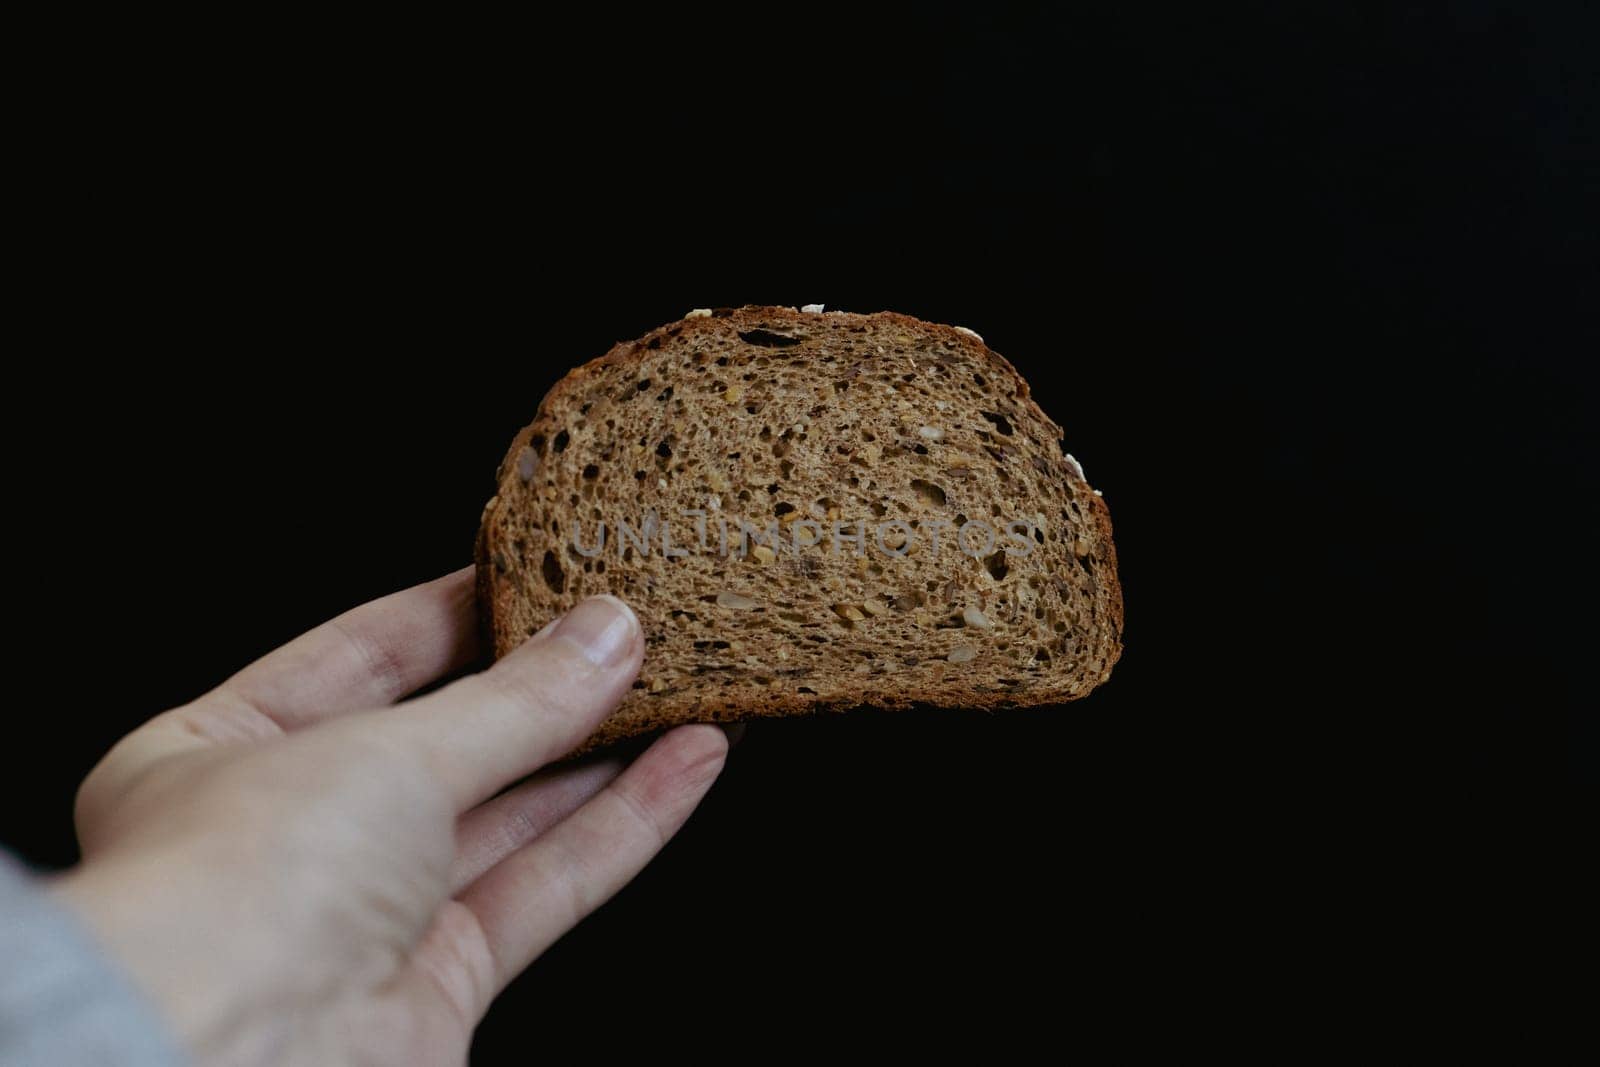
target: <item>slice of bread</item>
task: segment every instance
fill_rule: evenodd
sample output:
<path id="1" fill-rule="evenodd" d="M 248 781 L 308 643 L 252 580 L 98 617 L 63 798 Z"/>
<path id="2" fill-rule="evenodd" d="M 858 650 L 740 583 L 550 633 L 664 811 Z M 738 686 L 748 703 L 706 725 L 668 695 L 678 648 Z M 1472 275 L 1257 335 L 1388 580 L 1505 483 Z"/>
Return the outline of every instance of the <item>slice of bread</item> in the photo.
<path id="1" fill-rule="evenodd" d="M 497 657 L 587 596 L 612 592 L 633 606 L 647 635 L 647 655 L 634 690 L 584 748 L 679 723 L 779 716 L 864 705 L 998 708 L 1055 704 L 1084 696 L 1107 678 L 1120 653 L 1123 612 L 1109 512 L 1014 368 L 972 332 L 887 312 L 869 315 L 754 306 L 695 312 L 574 370 L 552 388 L 499 467 L 497 493 L 484 510 L 477 551 L 479 594 Z"/>

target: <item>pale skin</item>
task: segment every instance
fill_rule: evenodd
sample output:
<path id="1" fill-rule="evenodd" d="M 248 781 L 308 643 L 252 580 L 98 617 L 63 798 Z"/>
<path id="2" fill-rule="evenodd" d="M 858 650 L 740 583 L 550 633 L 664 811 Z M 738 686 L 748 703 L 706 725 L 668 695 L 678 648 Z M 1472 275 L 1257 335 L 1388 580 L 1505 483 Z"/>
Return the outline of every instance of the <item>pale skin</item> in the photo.
<path id="1" fill-rule="evenodd" d="M 82 784 L 75 811 L 84 862 L 54 882 L 53 890 L 141 988 L 197 1062 L 237 1064 L 440 1064 L 465 1062 L 472 1031 L 499 992 L 551 944 L 631 879 L 682 825 L 721 770 L 729 741 L 720 727 L 694 724 L 667 732 L 630 764 L 613 757 L 543 768 L 574 748 L 626 694 L 643 660 L 643 639 L 633 613 L 612 597 L 585 601 L 490 667 L 408 701 L 417 690 L 479 662 L 471 568 L 353 609 L 263 658 L 200 699 L 156 717 L 119 742 Z"/>

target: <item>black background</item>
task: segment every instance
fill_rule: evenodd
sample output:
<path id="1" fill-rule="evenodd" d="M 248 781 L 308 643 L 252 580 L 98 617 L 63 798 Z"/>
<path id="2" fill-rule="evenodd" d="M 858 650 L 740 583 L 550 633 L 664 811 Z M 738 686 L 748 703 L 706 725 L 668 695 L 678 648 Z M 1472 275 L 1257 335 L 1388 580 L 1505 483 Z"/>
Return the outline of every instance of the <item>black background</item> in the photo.
<path id="1" fill-rule="evenodd" d="M 1494 800 L 1524 780 L 1596 782 L 1594 725 L 1581 713 L 1594 500 L 1595 108 L 1586 28 L 1503 3 L 1447 5 L 1163 5 L 776 15 L 762 22 L 634 13 L 522 26 L 263 26 L 216 35 L 207 48 L 116 55 L 111 75 L 60 84 L 26 215 L 46 231 L 30 281 L 49 320 L 36 349 L 43 385 L 12 393 L 19 423 L 42 415 L 59 428 L 12 453 L 26 492 L 21 675 L 43 670 L 51 684 L 14 701 L 0 839 L 44 867 L 73 861 L 69 803 L 75 783 L 118 735 L 344 607 L 462 565 L 504 447 L 567 368 L 694 307 L 759 303 L 893 310 L 974 328 L 1021 369 L 1112 508 L 1127 606 L 1126 652 L 1110 683 L 1078 705 L 1032 713 L 854 714 L 752 728 L 711 798 L 653 868 L 511 988 L 481 1031 L 478 1063 L 526 1059 L 532 1022 L 553 1019 L 616 1043 L 689 1040 L 684 1020 L 741 1020 L 825 1042 L 842 1016 L 922 1030 L 1075 1019 L 1094 1029 L 1232 994 L 1293 1002 L 1300 969 L 1349 959 L 1376 924 L 1408 917 L 1406 886 L 1509 818 Z"/>

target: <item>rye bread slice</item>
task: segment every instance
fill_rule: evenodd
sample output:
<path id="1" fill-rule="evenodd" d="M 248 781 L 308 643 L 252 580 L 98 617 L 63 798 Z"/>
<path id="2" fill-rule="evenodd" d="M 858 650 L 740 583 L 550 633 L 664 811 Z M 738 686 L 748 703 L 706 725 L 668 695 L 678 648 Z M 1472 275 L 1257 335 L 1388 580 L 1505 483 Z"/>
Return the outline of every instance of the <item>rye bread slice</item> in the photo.
<path id="1" fill-rule="evenodd" d="M 1106 680 L 1120 654 L 1123 611 L 1108 510 L 1013 367 L 972 332 L 887 312 L 868 315 L 750 306 L 693 312 L 570 372 L 545 397 L 533 422 L 517 435 L 498 471 L 498 492 L 484 510 L 477 550 L 479 597 L 497 658 L 585 597 L 612 592 L 633 606 L 645 630 L 648 651 L 635 689 L 583 748 L 684 722 L 736 720 L 869 706 L 1026 707 L 1078 699 Z"/>

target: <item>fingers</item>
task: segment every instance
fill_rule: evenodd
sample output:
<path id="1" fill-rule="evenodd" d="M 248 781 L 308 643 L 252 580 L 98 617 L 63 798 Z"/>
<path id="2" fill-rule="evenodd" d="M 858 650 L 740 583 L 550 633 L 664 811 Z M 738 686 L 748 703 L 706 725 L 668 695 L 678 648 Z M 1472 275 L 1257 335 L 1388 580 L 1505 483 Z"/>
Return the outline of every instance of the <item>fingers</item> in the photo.
<path id="1" fill-rule="evenodd" d="M 621 759 L 609 758 L 546 769 L 526 783 L 475 808 L 462 817 L 458 822 L 456 857 L 451 874 L 451 896 L 459 893 L 484 873 L 577 810 L 617 776 L 624 765 Z"/>
<path id="2" fill-rule="evenodd" d="M 240 671 L 203 702 L 239 703 L 260 712 L 283 729 L 290 731 L 345 712 L 388 705 L 429 683 L 471 664 L 478 654 L 473 568 L 467 567 L 443 577 L 361 605 L 308 632 Z"/>
<path id="3" fill-rule="evenodd" d="M 92 837 L 105 811 L 114 810 L 130 784 L 166 757 L 237 743 L 266 740 L 345 712 L 385 705 L 433 680 L 470 664 L 478 655 L 473 576 L 470 566 L 435 580 L 362 605 L 305 634 L 248 667 L 210 693 L 186 705 L 161 713 L 119 741 L 86 778 L 77 795 L 75 815 L 80 837 Z"/>
<path id="4" fill-rule="evenodd" d="M 485 670 L 383 714 L 381 721 L 393 740 L 423 756 L 463 812 L 578 745 L 622 699 L 638 671 L 643 655 L 643 639 L 638 621 L 624 603 L 604 595 L 584 601 L 541 634 Z"/>
<path id="5" fill-rule="evenodd" d="M 449 928 L 424 940 L 416 958 L 417 971 L 432 990 L 443 991 L 455 1012 L 476 1023 L 496 995 L 546 948 L 633 878 L 686 820 L 720 772 L 728 748 L 725 734 L 715 726 L 693 725 L 670 731 L 575 813 L 490 870 L 458 897 L 461 908 L 450 905 Z"/>

